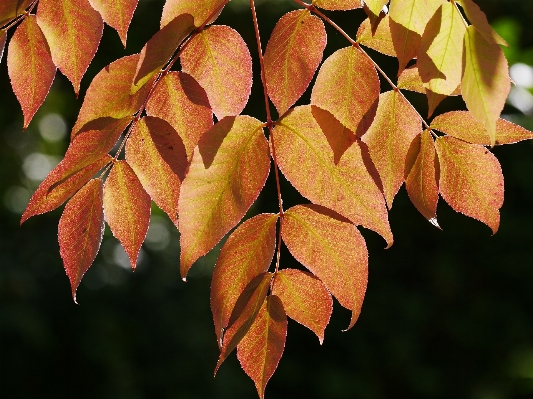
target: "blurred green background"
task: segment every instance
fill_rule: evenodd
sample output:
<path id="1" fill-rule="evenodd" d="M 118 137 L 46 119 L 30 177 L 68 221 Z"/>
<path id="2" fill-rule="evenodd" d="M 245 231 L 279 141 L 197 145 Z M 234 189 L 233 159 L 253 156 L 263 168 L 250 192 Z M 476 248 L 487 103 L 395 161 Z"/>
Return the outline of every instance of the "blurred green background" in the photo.
<path id="1" fill-rule="evenodd" d="M 212 379 L 218 352 L 209 305 L 210 274 L 217 254 L 217 249 L 193 266 L 187 284 L 180 281 L 178 234 L 166 217 L 154 207 L 150 230 L 135 274 L 129 269 L 125 253 L 107 230 L 99 255 L 78 289 L 79 307 L 71 301 L 69 284 L 58 251 L 57 224 L 63 208 L 19 224 L 20 217 L 32 192 L 64 153 L 82 99 L 75 99 L 71 84 L 58 73 L 49 96 L 26 131 L 22 132 L 22 113 L 9 85 L 5 54 L 0 71 L 0 398 L 256 398 L 253 383 L 243 372 L 233 354 Z M 441 200 L 437 209 L 442 232 L 428 223 L 410 203 L 403 187 L 389 216 L 396 244 L 384 251 L 384 241 L 373 232 L 363 231 L 370 251 L 369 284 L 361 316 L 353 330 L 342 334 L 350 315 L 337 304 L 322 347 L 311 332 L 291 320 L 285 352 L 277 371 L 267 387 L 267 398 L 461 398 L 484 399 L 533 398 L 533 143 L 526 142 L 494 149 L 503 167 L 506 189 L 500 230 L 494 237 L 487 226 L 454 212 Z M 504 116 L 533 130 L 533 69 L 526 67 L 533 64 L 533 2 L 529 0 L 478 0 L 493 25 L 512 44 L 507 53 L 517 84 L 505 109 Z M 138 52 L 158 28 L 163 0 L 141 0 L 128 33 L 128 49 L 124 50 L 115 31 L 106 26 L 98 53 L 82 82 L 82 95 L 94 75 L 104 66 L 122 56 Z M 218 21 L 236 28 L 250 45 L 252 56 L 257 59 L 248 1 L 232 0 Z M 297 6 L 289 0 L 256 0 L 264 47 L 277 18 Z M 275 186 L 272 173 L 263 193 L 249 214 L 278 211 Z M 327 13 L 353 36 L 364 15 L 362 11 Z M 256 74 L 252 97 L 245 113 L 264 119 L 263 92 Z M 327 56 L 347 42 L 328 26 Z M 282 188 L 286 208 L 303 200 L 287 182 Z M 391 77 L 395 76 L 396 60 L 372 53 Z M 448 98 L 436 112 L 464 108 L 463 102 Z M 407 95 L 425 114 L 425 98 L 419 94 Z M 296 267 L 287 251 L 283 248 L 282 267 Z"/>

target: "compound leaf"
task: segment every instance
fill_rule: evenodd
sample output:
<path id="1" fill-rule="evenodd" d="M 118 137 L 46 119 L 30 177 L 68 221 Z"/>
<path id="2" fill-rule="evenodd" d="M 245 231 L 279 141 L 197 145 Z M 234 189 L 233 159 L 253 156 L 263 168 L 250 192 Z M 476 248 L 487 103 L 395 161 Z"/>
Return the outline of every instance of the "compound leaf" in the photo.
<path id="1" fill-rule="evenodd" d="M 194 26 L 199 27 L 205 23 L 212 23 L 218 16 L 222 10 L 221 7 L 225 0 L 167 0 L 163 8 L 161 23 L 161 29 L 176 17 L 186 13 L 192 15 L 194 18 Z M 213 15 L 218 9 L 220 10 L 217 14 Z M 214 17 L 207 21 L 208 17 L 213 16 Z"/>
<path id="2" fill-rule="evenodd" d="M 93 8 L 99 12 L 106 23 L 117 31 L 125 49 L 126 47 L 127 33 L 130 23 L 139 0 L 116 0 L 112 1 L 104 0 L 89 0 Z"/>

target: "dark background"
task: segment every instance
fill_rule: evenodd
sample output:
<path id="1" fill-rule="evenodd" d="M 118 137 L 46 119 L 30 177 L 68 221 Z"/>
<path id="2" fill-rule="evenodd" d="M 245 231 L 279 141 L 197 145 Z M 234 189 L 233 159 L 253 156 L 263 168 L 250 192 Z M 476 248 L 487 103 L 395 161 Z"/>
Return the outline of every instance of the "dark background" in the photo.
<path id="1" fill-rule="evenodd" d="M 179 278 L 178 234 L 163 214 L 154 207 L 152 227 L 137 272 L 128 270 L 117 242 L 107 230 L 100 253 L 78 289 L 78 306 L 73 303 L 57 245 L 57 224 L 63 208 L 31 219 L 19 228 L 20 215 L 39 180 L 35 173 L 60 160 L 68 143 L 66 137 L 58 141 L 43 138 L 41 123 L 52 112 L 61 115 L 70 131 L 83 98 L 76 100 L 69 82 L 59 73 L 46 101 L 27 130 L 22 133 L 22 113 L 9 85 L 5 54 L 0 71 L 0 398 L 255 398 L 255 388 L 232 354 L 213 380 L 213 371 L 218 354 L 209 305 L 209 278 L 216 256 L 216 250 L 195 264 L 185 284 Z M 267 398 L 461 398 L 484 399 L 533 398 L 533 153 L 531 141 L 493 149 L 504 171 L 506 189 L 500 230 L 494 237 L 485 225 L 454 212 L 441 199 L 437 213 L 443 232 L 430 225 L 410 203 L 402 187 L 389 216 L 396 244 L 384 251 L 384 241 L 374 232 L 364 231 L 370 254 L 368 290 L 360 319 L 351 331 L 342 333 L 349 320 L 350 313 L 336 304 L 323 346 L 310 331 L 290 320 L 286 349 L 277 371 L 267 387 Z M 529 0 L 479 1 L 492 23 L 513 46 L 508 53 L 511 62 L 533 63 L 533 3 Z M 141 0 L 130 28 L 127 50 L 123 49 L 115 31 L 106 26 L 99 50 L 82 83 L 82 95 L 94 75 L 104 66 L 122 56 L 138 52 L 158 28 L 163 1 Z M 249 43 L 255 64 L 257 59 L 250 12 L 244 0 L 233 0 L 217 22 L 235 27 Z M 264 47 L 277 18 L 297 6 L 290 1 L 256 1 Z M 272 172 L 264 191 L 250 213 L 277 212 L 276 192 Z M 358 11 L 327 13 L 353 36 L 364 14 Z M 245 112 L 264 120 L 263 92 L 256 74 L 252 98 Z M 327 56 L 346 43 L 340 35 L 328 28 Z M 507 105 L 504 114 L 533 129 L 533 120 Z M 286 207 L 303 201 L 287 182 L 282 187 Z M 395 76 L 396 60 L 372 53 L 391 77 Z M 446 99 L 436 112 L 465 107 L 458 99 Z M 409 93 L 409 98 L 425 113 L 425 97 Z M 285 248 L 282 253 L 282 267 L 294 266 Z"/>

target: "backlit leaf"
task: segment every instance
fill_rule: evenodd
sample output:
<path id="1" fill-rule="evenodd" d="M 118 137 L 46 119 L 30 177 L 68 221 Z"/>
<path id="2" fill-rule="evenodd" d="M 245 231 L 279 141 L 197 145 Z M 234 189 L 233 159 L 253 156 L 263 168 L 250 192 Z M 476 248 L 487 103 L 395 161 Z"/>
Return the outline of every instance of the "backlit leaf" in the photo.
<path id="1" fill-rule="evenodd" d="M 357 34 L 357 42 L 363 45 L 386 55 L 396 57 L 396 53 L 394 47 L 390 31 L 390 18 L 387 14 L 379 23 L 374 33 L 372 30 L 370 20 L 366 19 L 359 27 Z"/>
<path id="2" fill-rule="evenodd" d="M 352 328 L 359 316 L 366 289 L 368 278 L 368 254 L 365 241 L 355 226 L 347 220 L 327 209 L 316 205 L 298 205 L 285 212 L 282 227 L 282 238 L 292 255 L 322 281 L 336 298 L 342 306 L 352 311 L 351 321 L 347 329 Z"/>
<path id="3" fill-rule="evenodd" d="M 330 293 L 324 284 L 316 277 L 309 273 L 294 269 L 283 269 L 276 274 L 272 291 L 272 294 L 278 296 L 282 301 L 285 311 L 289 317 L 313 331 L 318 337 L 321 345 L 324 339 L 324 330 L 329 322 L 332 311 L 333 302 Z"/>
<path id="4" fill-rule="evenodd" d="M 362 135 L 375 115 L 375 108 L 380 89 L 380 83 L 375 68 L 363 53 L 354 47 L 348 47 L 339 50 L 334 53 L 325 61 L 321 67 L 311 94 L 311 103 L 333 114 L 340 122 L 358 135 Z"/>
<path id="5" fill-rule="evenodd" d="M 404 181 L 405 161 L 411 142 L 422 129 L 420 117 L 416 111 L 400 92 L 394 91 L 389 91 L 380 95 L 379 103 L 375 119 L 366 134 L 361 138 L 368 146 L 371 159 L 376 167 L 382 182 L 384 193 L 389 209 L 392 207 L 393 199 Z"/>
<path id="6" fill-rule="evenodd" d="M 20 15 L 24 13 L 26 8 L 31 4 L 33 0 L 2 0 L 0 3 L 0 27 L 6 24 L 13 19 Z"/>
<path id="7" fill-rule="evenodd" d="M 239 226 L 228 238 L 221 250 L 214 269 L 211 284 L 211 306 L 217 338 L 217 342 L 221 345 L 222 332 L 228 325 L 231 314 L 240 295 L 251 280 L 260 274 L 267 271 L 274 255 L 276 242 L 276 223 L 279 215 L 271 214 L 261 214 L 253 218 L 249 219 Z"/>
<path id="8" fill-rule="evenodd" d="M 505 102 L 510 90 L 510 80 L 507 61 L 501 48 L 496 44 L 489 44 L 474 26 L 468 26 L 465 38 L 465 66 L 462 81 L 462 94 L 467 107 L 474 117 L 486 127 L 490 137 L 491 146 L 495 145 L 496 133 L 496 123 L 504 106 Z"/>
<path id="9" fill-rule="evenodd" d="M 361 0 L 315 0 L 313 3 L 314 6 L 324 9 L 329 10 L 349 10 L 363 7 Z"/>
<path id="10" fill-rule="evenodd" d="M 7 40 L 7 31 L 1 30 L 0 31 L 0 63 L 2 60 L 6 42 Z"/>
<path id="11" fill-rule="evenodd" d="M 99 13 L 93 9 L 88 0 L 40 0 L 37 13 L 37 21 L 48 42 L 54 63 L 67 78 L 72 82 L 76 96 L 79 92 L 80 83 L 99 46 L 103 30 L 103 21 Z"/>
<path id="12" fill-rule="evenodd" d="M 213 126 L 213 118 L 212 113 L 208 99 L 204 89 L 188 74 L 176 72 L 171 72 L 160 80 L 145 106 L 148 114 L 166 120 L 176 130 L 183 141 L 188 159 L 192 156 L 193 151 L 203 133 Z"/>
<path id="13" fill-rule="evenodd" d="M 211 23 L 219 16 L 221 10 L 220 6 L 224 3 L 224 0 L 166 0 L 163 10 L 161 21 L 161 28 L 166 25 L 176 17 L 182 14 L 191 14 L 194 18 L 194 25 L 198 27 L 205 23 L 208 18 L 220 7 L 220 11 L 212 18 L 206 22 Z"/>
<path id="14" fill-rule="evenodd" d="M 256 318 L 248 332 L 238 345 L 237 350 L 237 355 L 240 363 L 243 369 L 246 373 L 255 383 L 260 399 L 264 399 L 264 392 L 266 385 L 276 370 L 284 350 L 287 332 L 287 318 L 280 298 L 274 295 L 269 295 L 263 304 Z"/>
<path id="15" fill-rule="evenodd" d="M 111 1 L 105 0 L 89 0 L 93 8 L 99 12 L 105 22 L 116 30 L 125 48 L 126 46 L 127 32 L 135 10 L 139 0 L 115 0 Z"/>
<path id="16" fill-rule="evenodd" d="M 131 94 L 135 93 L 150 80 L 150 78 L 160 71 L 169 60 L 182 42 L 194 29 L 194 22 L 193 17 L 189 14 L 183 14 L 178 16 L 170 22 L 153 36 L 146 44 L 141 51 L 133 84 Z"/>
<path id="17" fill-rule="evenodd" d="M 277 23 L 268 42 L 264 56 L 264 62 L 267 88 L 269 96 L 278 111 L 279 116 L 284 114 L 301 96 L 307 88 L 322 59 L 327 38 L 324 25 L 320 18 L 314 16 L 307 10 L 297 10 L 285 14 Z"/>
<path id="18" fill-rule="evenodd" d="M 270 169 L 270 159 L 268 145 L 263 133 L 263 124 L 258 120 L 247 116 L 225 117 L 203 135 L 195 149 L 187 175 L 182 185 L 179 201 L 180 228 L 181 238 L 180 270 L 183 278 L 196 260 L 214 247 L 226 233 L 238 223 L 255 200 L 263 187 Z"/>
<path id="19" fill-rule="evenodd" d="M 463 8 L 468 19 L 472 25 L 476 27 L 487 42 L 494 44 L 502 45 L 507 47 L 509 46 L 507 42 L 497 34 L 494 30 L 489 24 L 485 14 L 474 1 L 470 0 L 457 0 Z"/>
<path id="20" fill-rule="evenodd" d="M 126 144 L 126 160 L 135 172 L 145 190 L 159 207 L 168 214 L 173 223 L 177 223 L 178 199 L 180 192 L 181 183 L 184 178 L 188 162 L 182 139 L 169 123 L 156 117 L 147 116 L 139 121 L 136 125 Z"/>
<path id="21" fill-rule="evenodd" d="M 239 33 L 227 26 L 211 26 L 192 38 L 180 56 L 183 71 L 193 76 L 205 90 L 214 113 L 220 121 L 225 116 L 238 115 L 244 109 L 251 91 L 252 78 L 251 57 L 247 46 Z"/>
<path id="22" fill-rule="evenodd" d="M 132 268 L 135 269 L 140 248 L 146 236 L 150 219 L 151 207 L 151 200 L 149 196 L 143 188 L 139 180 L 131 168 L 126 161 L 116 161 L 104 185 L 103 200 L 105 219 L 109 225 L 113 234 L 121 243 L 129 257 Z"/>
<path id="23" fill-rule="evenodd" d="M 98 252 L 102 240 L 104 228 L 104 219 L 102 194 L 103 188 L 101 179 L 93 179 L 78 191 L 66 205 L 58 225 L 58 238 L 61 258 L 63 259 L 64 267 L 71 284 L 73 298 L 76 303 L 76 290 L 84 274 L 92 264 Z"/>
<path id="24" fill-rule="evenodd" d="M 434 143 L 428 130 L 421 132 L 419 151 L 415 162 L 410 171 L 406 180 L 406 186 L 407 192 L 411 201 L 418 211 L 429 221 L 438 226 L 436 217 L 436 213 L 438 198 L 437 173 L 436 166 L 436 155 Z"/>
<path id="25" fill-rule="evenodd" d="M 475 120 L 469 112 L 463 111 L 453 111 L 438 116 L 431 122 L 431 128 L 438 130 L 446 134 L 468 142 L 473 144 L 490 145 L 490 137 L 484 125 Z M 527 130 L 522 127 L 503 119 L 498 119 L 496 123 L 496 135 L 495 144 L 498 145 L 515 143 L 527 139 L 533 139 L 533 132 Z"/>
<path id="26" fill-rule="evenodd" d="M 384 237 L 389 247 L 393 241 L 384 199 L 376 184 L 368 172 L 364 162 L 359 144 L 356 142 L 345 151 L 339 162 L 335 165 L 335 155 L 326 137 L 312 115 L 311 106 L 301 106 L 295 108 L 278 122 L 273 131 L 273 141 L 279 167 L 287 178 L 303 196 L 313 202 L 330 208 L 351 220 L 352 222 L 375 231 Z"/>
<path id="27" fill-rule="evenodd" d="M 389 1 L 390 0 L 365 0 L 364 2 L 369 9 L 373 14 L 377 16 L 381 12 L 383 8 Z"/>
<path id="28" fill-rule="evenodd" d="M 9 75 L 13 90 L 22 108 L 24 116 L 24 129 L 28 126 L 35 113 L 44 101 L 50 89 L 56 72 L 56 68 L 52 60 L 49 48 L 45 38 L 36 22 L 36 17 L 30 14 L 17 28 L 9 44 L 7 62 Z"/>
<path id="29" fill-rule="evenodd" d="M 440 174 L 439 189 L 442 196 L 451 207 L 455 210 L 489 225 L 494 235 L 498 230 L 500 219 L 499 210 L 503 204 L 504 194 L 504 182 L 500 164 L 494 155 L 483 146 L 467 143 L 452 137 L 441 137 L 436 140 L 436 145 L 440 166 Z"/>

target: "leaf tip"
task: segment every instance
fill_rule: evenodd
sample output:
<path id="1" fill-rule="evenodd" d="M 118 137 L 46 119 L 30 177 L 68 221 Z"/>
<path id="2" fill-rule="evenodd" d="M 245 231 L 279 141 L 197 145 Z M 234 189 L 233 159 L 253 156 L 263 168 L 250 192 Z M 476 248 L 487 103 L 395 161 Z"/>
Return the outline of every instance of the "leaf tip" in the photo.
<path id="1" fill-rule="evenodd" d="M 436 217 L 434 217 L 427 220 L 434 226 L 441 230 L 442 230 L 442 229 L 438 222 Z"/>

